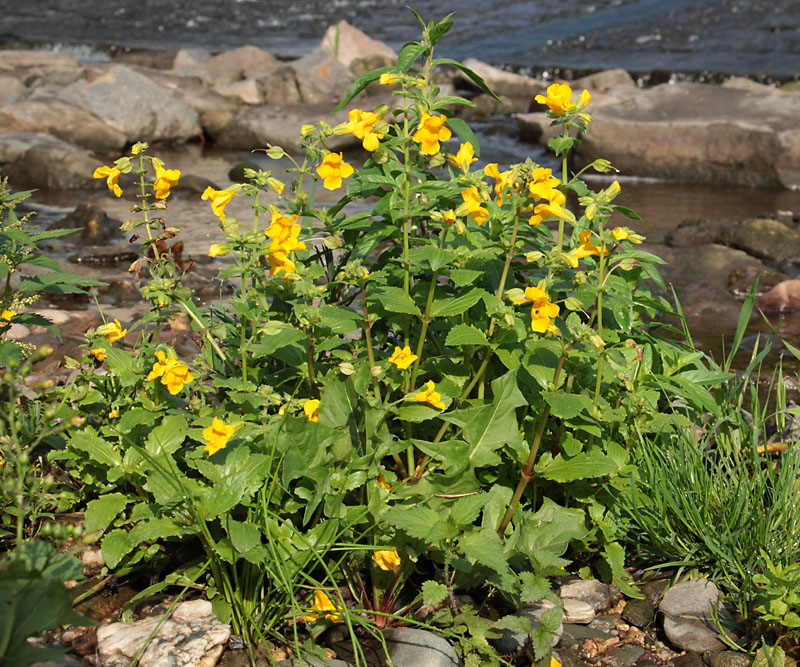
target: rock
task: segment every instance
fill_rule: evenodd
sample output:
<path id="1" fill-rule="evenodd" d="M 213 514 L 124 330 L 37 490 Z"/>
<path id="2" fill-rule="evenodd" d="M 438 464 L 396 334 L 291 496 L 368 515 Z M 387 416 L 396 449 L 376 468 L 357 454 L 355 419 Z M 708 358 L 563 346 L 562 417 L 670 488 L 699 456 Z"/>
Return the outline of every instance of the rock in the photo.
<path id="1" fill-rule="evenodd" d="M 594 639 L 606 640 L 611 638 L 613 636 L 608 633 L 591 627 L 586 625 L 578 624 L 564 624 L 564 639 L 568 636 L 575 640 Z"/>
<path id="2" fill-rule="evenodd" d="M 67 142 L 42 134 L 44 138 L 36 142 L 12 161 L 2 167 L 2 172 L 12 184 L 19 188 L 67 189 L 97 188 L 99 181 L 95 181 L 92 177 L 94 170 L 101 165 L 90 153 Z M 0 135 L 1 143 L 4 135 Z"/>
<path id="3" fill-rule="evenodd" d="M 46 142 L 51 140 L 51 136 L 43 132 L 21 132 L 19 133 L 0 133 L 0 165 L 14 161 L 35 145 Z"/>
<path id="4" fill-rule="evenodd" d="M 21 324 L 12 322 L 7 332 L 6 333 L 6 337 L 13 340 L 20 340 L 28 337 L 31 333 L 29 329 L 25 326 Z"/>
<path id="5" fill-rule="evenodd" d="M 530 633 L 516 633 L 509 630 L 504 630 L 501 638 L 497 640 L 496 645 L 499 652 L 506 654 L 515 654 L 521 651 L 530 641 Z M 529 619 L 532 623 L 534 629 L 540 628 L 540 622 L 542 614 L 546 611 L 555 607 L 555 605 L 547 600 L 541 600 L 539 602 L 523 606 L 520 612 L 520 615 Z M 553 636 L 551 643 L 551 647 L 555 647 L 560 640 L 563 634 L 563 619 Z"/>
<path id="6" fill-rule="evenodd" d="M 717 613 L 720 622 L 728 635 L 736 639 L 737 635 L 733 631 L 734 626 L 732 616 L 723 604 L 719 603 L 719 594 L 715 585 L 707 579 L 701 578 L 673 585 L 664 595 L 658 608 L 664 615 L 664 631 L 671 643 L 682 650 L 703 652 L 708 651 L 720 651 L 725 648 L 714 620 Z"/>
<path id="7" fill-rule="evenodd" d="M 317 49 L 290 64 L 295 73 L 302 102 L 306 104 L 329 104 L 333 106 L 342 98 L 353 82 L 355 78 L 344 65 L 322 48 Z"/>
<path id="8" fill-rule="evenodd" d="M 612 69 L 602 71 L 574 80 L 570 85 L 574 91 L 580 91 L 585 88 L 591 92 L 602 92 L 606 93 L 621 88 L 636 88 L 636 81 L 623 69 Z"/>
<path id="9" fill-rule="evenodd" d="M 590 627 L 610 634 L 614 634 L 613 631 L 623 624 L 621 616 L 618 614 L 613 613 L 611 614 L 601 614 L 588 623 Z"/>
<path id="10" fill-rule="evenodd" d="M 546 94 L 547 84 L 537 80 L 514 73 L 505 71 L 473 58 L 467 58 L 463 64 L 481 77 L 493 92 L 507 100 L 510 107 L 517 111 L 527 111 L 534 97 L 538 94 Z M 460 70 L 456 71 L 456 80 L 460 86 L 466 85 L 471 88 L 477 88 L 470 78 Z"/>
<path id="11" fill-rule="evenodd" d="M 109 216 L 97 202 L 91 201 L 78 206 L 66 216 L 50 225 L 48 229 L 68 229 L 79 228 L 81 243 L 95 245 L 105 244 L 114 238 L 118 238 L 122 236 L 120 229 L 122 222 Z"/>
<path id="12" fill-rule="evenodd" d="M 776 92 L 777 89 L 771 86 L 754 81 L 743 77 L 734 76 L 721 83 L 722 87 L 757 92 L 764 94 L 770 94 Z"/>
<path id="13" fill-rule="evenodd" d="M 548 117 L 546 113 L 542 111 L 535 111 L 528 113 L 519 113 L 515 115 L 517 126 L 517 131 L 521 139 L 525 141 L 547 145 L 548 141 L 552 138 L 560 135 L 560 129 L 556 126 L 551 126 L 553 120 Z M 572 130 L 569 136 L 577 136 L 577 131 Z"/>
<path id="14" fill-rule="evenodd" d="M 462 665 L 453 648 L 444 638 L 424 630 L 413 628 L 392 628 L 384 632 L 389 656 L 394 667 L 456 667 Z"/>
<path id="15" fill-rule="evenodd" d="M 622 618 L 628 623 L 642 629 L 649 627 L 654 622 L 656 607 L 649 599 L 632 599 L 627 602 L 625 607 L 622 612 Z"/>
<path id="16" fill-rule="evenodd" d="M 9 74 L 0 74 L 0 105 L 5 105 L 14 101 L 27 90 L 23 82 L 16 76 Z"/>
<path id="17" fill-rule="evenodd" d="M 352 667 L 352 663 L 337 659 L 327 658 L 329 659 L 309 658 L 303 658 L 302 660 L 294 659 L 282 660 L 275 663 L 276 667 L 303 667 L 307 666 L 312 667 Z M 249 665 L 249 661 L 242 664 Z"/>
<path id="18" fill-rule="evenodd" d="M 767 268 L 764 263 L 742 251 L 717 244 L 703 244 L 692 246 L 673 247 L 659 244 L 648 244 L 648 250 L 668 262 L 664 265 L 659 265 L 658 269 L 665 281 L 681 286 L 696 284 L 701 282 L 719 286 L 726 285 L 731 272 L 735 270 L 745 272 L 753 269 L 762 270 Z"/>
<path id="19" fill-rule="evenodd" d="M 69 261 L 73 263 L 94 266 L 110 266 L 118 264 L 124 264 L 126 269 L 128 265 L 139 258 L 139 253 L 131 249 L 134 246 L 126 245 L 128 246 L 105 247 L 92 251 L 82 251 L 81 253 L 69 257 Z"/>
<path id="20" fill-rule="evenodd" d="M 178 604 L 169 619 L 162 624 L 138 662 L 141 667 L 154 667 L 164 665 L 195 667 L 213 667 L 220 657 L 231 634 L 230 626 L 220 623 L 213 614 L 210 601 L 196 600 Z M 152 617 L 131 624 L 115 623 L 98 628 L 97 634 L 98 644 L 97 649 L 98 663 L 106 667 L 127 667 L 160 621 L 161 617 Z"/>
<path id="21" fill-rule="evenodd" d="M 63 70 L 76 70 L 80 66 L 77 57 L 73 53 L 66 51 L 26 50 L 9 49 L 0 51 L 0 70 L 8 70 L 25 69 L 39 73 L 46 71 Z"/>
<path id="22" fill-rule="evenodd" d="M 295 70 L 288 65 L 279 68 L 268 74 L 260 76 L 255 79 L 259 94 L 263 104 L 277 104 L 281 105 L 292 104 L 299 104 L 303 102 Z"/>
<path id="23" fill-rule="evenodd" d="M 779 92 L 765 93 L 697 83 L 662 84 L 643 91 L 637 91 L 622 102 L 588 109 L 594 115 L 590 130 L 576 150 L 576 166 L 581 167 L 600 157 L 606 158 L 626 174 L 671 180 L 758 187 L 769 186 L 800 187 L 800 129 L 797 125 L 796 99 Z"/>
<path id="24" fill-rule="evenodd" d="M 124 147 L 127 139 L 122 132 L 109 126 L 92 112 L 65 100 L 55 97 L 37 96 L 0 108 L 0 132 L 27 132 L 42 131 L 74 144 L 98 153 L 118 151 Z"/>
<path id="25" fill-rule="evenodd" d="M 797 230 L 775 220 L 759 218 L 739 221 L 734 224 L 721 226 L 720 242 L 730 247 L 741 249 L 755 257 L 773 262 L 800 261 L 800 234 Z"/>
<path id="26" fill-rule="evenodd" d="M 567 598 L 580 600 L 589 604 L 596 611 L 601 611 L 609 606 L 611 598 L 614 593 L 609 585 L 596 580 L 591 579 L 589 580 L 577 580 L 561 586 L 558 595 L 563 599 Z"/>
<path id="27" fill-rule="evenodd" d="M 754 306 L 767 314 L 774 314 L 793 311 L 800 308 L 800 279 L 790 279 L 781 282 L 764 294 L 757 298 Z"/>
<path id="28" fill-rule="evenodd" d="M 639 585 L 640 590 L 644 595 L 646 600 L 650 602 L 655 607 L 657 607 L 665 590 L 669 587 L 670 583 L 669 579 L 665 578 L 661 579 L 654 579 L 643 583 Z"/>
<path id="29" fill-rule="evenodd" d="M 138 141 L 163 141 L 184 142 L 199 135 L 201 131 L 197 112 L 175 97 L 148 77 L 127 66 L 113 65 L 93 78 L 79 81 L 63 89 L 59 96 L 91 111 L 109 125 L 122 133 L 129 144 Z"/>
<path id="30" fill-rule="evenodd" d="M 212 86 L 220 86 L 273 71 L 280 66 L 280 61 L 267 52 L 252 45 L 247 45 L 220 54 L 209 59 L 205 64 L 202 71 L 204 80 Z"/>
<path id="31" fill-rule="evenodd" d="M 645 652 L 645 648 L 638 646 L 626 646 L 615 653 L 607 653 L 604 657 L 603 664 L 608 667 L 629 667 L 635 664 Z"/>
<path id="32" fill-rule="evenodd" d="M 595 611 L 593 606 L 587 602 L 580 600 L 565 597 L 562 601 L 564 606 L 564 620 L 566 623 L 579 624 L 590 624 L 595 618 Z"/>
<path id="33" fill-rule="evenodd" d="M 172 65 L 172 69 L 176 71 L 187 71 L 193 73 L 197 73 L 201 67 L 206 65 L 212 58 L 211 54 L 208 50 L 198 47 L 193 48 L 179 49 L 175 55 Z"/>
<path id="34" fill-rule="evenodd" d="M 88 549 L 80 552 L 80 558 L 84 568 L 84 574 L 87 574 L 86 570 L 98 571 L 105 566 L 105 562 L 102 553 L 101 549 Z"/>
<path id="35" fill-rule="evenodd" d="M 248 107 L 239 110 L 215 138 L 219 147 L 244 150 L 250 150 L 272 144 L 281 146 L 289 153 L 299 153 L 302 149 L 299 132 L 302 125 L 306 123 L 317 123 L 321 118 L 333 126 L 348 119 L 344 110 L 332 115 L 330 106 L 310 105 L 269 105 Z M 339 135 L 326 139 L 326 144 L 333 150 L 341 150 L 342 148 L 360 146 L 361 141 L 352 135 Z"/>
<path id="36" fill-rule="evenodd" d="M 749 667 L 753 662 L 753 657 L 741 652 L 727 650 L 725 651 L 708 653 L 705 657 L 708 663 L 709 667 Z"/>
<path id="37" fill-rule="evenodd" d="M 249 78 L 223 85 L 216 86 L 215 90 L 224 97 L 234 97 L 239 99 L 248 104 L 260 104 L 263 102 L 259 85 L 257 79 Z"/>
<path id="38" fill-rule="evenodd" d="M 396 63 L 397 55 L 392 48 L 382 42 L 371 38 L 363 32 L 351 25 L 346 21 L 340 20 L 338 24 L 329 27 L 323 37 L 318 49 L 328 57 L 333 58 L 346 68 L 350 68 L 353 63 L 360 59 L 377 56 L 381 58 L 384 65 Z"/>
<path id="39" fill-rule="evenodd" d="M 696 652 L 691 651 L 683 655 L 679 656 L 673 660 L 674 667 L 705 667 L 702 656 Z"/>

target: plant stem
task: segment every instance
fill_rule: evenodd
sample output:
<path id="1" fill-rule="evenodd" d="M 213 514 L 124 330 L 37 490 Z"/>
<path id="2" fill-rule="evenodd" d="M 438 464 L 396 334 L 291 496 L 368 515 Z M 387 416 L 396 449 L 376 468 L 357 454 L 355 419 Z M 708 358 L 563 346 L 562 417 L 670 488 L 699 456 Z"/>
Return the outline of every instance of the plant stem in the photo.
<path id="1" fill-rule="evenodd" d="M 362 305 L 365 323 L 362 328 L 365 338 L 366 343 L 371 377 L 372 377 L 373 389 L 376 398 L 382 402 L 380 387 L 377 377 L 372 372 L 376 365 L 375 362 L 374 353 L 371 335 L 372 322 L 369 315 L 364 280 L 362 279 L 360 283 L 360 288 L 362 299 Z"/>

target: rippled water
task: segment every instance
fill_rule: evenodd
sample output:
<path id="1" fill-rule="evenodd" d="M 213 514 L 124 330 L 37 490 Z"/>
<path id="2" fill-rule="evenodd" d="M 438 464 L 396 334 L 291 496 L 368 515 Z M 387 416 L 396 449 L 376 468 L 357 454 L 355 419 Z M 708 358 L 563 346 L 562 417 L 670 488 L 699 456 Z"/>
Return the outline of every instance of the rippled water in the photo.
<path id="1" fill-rule="evenodd" d="M 534 69 L 549 67 L 589 69 L 620 67 L 639 73 L 655 70 L 694 72 L 710 71 L 789 78 L 798 76 L 800 53 L 800 0 L 494 0 L 414 0 L 310 0 L 302 2 L 278 2 L 274 0 L 139 0 L 135 2 L 111 2 L 95 0 L 31 0 L 4 3 L 0 24 L 5 41 L 23 40 L 104 47 L 169 48 L 199 46 L 219 51 L 250 43 L 287 58 L 299 55 L 315 47 L 328 25 L 344 18 L 372 36 L 397 48 L 420 33 L 418 24 L 405 5 L 411 4 L 425 19 L 438 19 L 455 11 L 455 27 L 441 45 L 441 53 L 457 58 L 472 57 Z"/>

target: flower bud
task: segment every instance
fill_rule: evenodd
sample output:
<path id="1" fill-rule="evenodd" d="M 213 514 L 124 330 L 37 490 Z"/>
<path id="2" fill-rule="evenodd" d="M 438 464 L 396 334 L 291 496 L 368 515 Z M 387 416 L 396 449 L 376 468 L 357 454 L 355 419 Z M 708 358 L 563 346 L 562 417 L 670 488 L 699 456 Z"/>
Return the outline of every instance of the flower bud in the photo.
<path id="1" fill-rule="evenodd" d="M 385 72 L 380 75 L 379 80 L 379 85 L 394 85 L 400 81 L 400 75 L 396 73 L 392 72 Z"/>
<path id="2" fill-rule="evenodd" d="M 591 122 L 593 118 L 591 114 L 584 112 L 578 113 L 578 117 L 583 124 L 587 125 Z"/>
<path id="3" fill-rule="evenodd" d="M 73 427 L 78 428 L 82 426 L 85 423 L 86 419 L 83 415 L 75 415 L 70 419 L 70 423 Z"/>
<path id="4" fill-rule="evenodd" d="M 577 311 L 582 310 L 583 306 L 580 300 L 573 296 L 565 298 L 564 304 L 567 309 L 573 311 Z"/>
<path id="5" fill-rule="evenodd" d="M 346 362 L 341 362 L 339 365 L 339 369 L 341 373 L 347 376 L 354 374 L 355 370 L 353 364 Z"/>
<path id="6" fill-rule="evenodd" d="M 48 357 L 53 354 L 54 349 L 52 345 L 48 344 L 44 344 L 37 349 L 33 356 L 34 363 L 42 360 Z"/>
<path id="7" fill-rule="evenodd" d="M 610 171 L 618 172 L 619 170 L 613 167 L 609 161 L 605 159 L 600 158 L 595 160 L 592 164 L 592 168 L 596 171 L 602 173 L 606 173 Z"/>
<path id="8" fill-rule="evenodd" d="M 385 164 L 389 159 L 390 155 L 388 151 L 384 149 L 379 149 L 372 154 L 373 161 L 377 164 Z"/>
<path id="9" fill-rule="evenodd" d="M 267 156 L 273 159 L 280 159 L 287 155 L 286 151 L 282 147 L 278 146 L 268 145 L 268 148 L 266 152 Z"/>
<path id="10" fill-rule="evenodd" d="M 543 253 L 539 251 L 532 251 L 525 254 L 525 258 L 527 262 L 533 263 L 537 262 L 543 257 Z"/>

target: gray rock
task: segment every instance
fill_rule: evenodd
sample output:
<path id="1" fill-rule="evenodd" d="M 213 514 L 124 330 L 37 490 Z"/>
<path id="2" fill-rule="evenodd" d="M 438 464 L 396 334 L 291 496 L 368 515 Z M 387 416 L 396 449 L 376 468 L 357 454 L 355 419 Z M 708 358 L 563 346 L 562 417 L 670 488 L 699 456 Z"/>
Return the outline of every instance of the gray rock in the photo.
<path id="1" fill-rule="evenodd" d="M 337 659 L 302 658 L 303 660 L 294 659 L 282 660 L 275 663 L 277 667 L 303 667 L 307 666 L 312 667 L 351 667 L 353 663 Z"/>
<path id="2" fill-rule="evenodd" d="M 707 660 L 709 667 L 749 667 L 753 662 L 753 657 L 744 653 L 733 651 L 721 651 L 707 654 L 704 658 Z"/>
<path id="3" fill-rule="evenodd" d="M 573 90 L 581 91 L 582 89 L 586 89 L 593 93 L 600 92 L 607 92 L 621 88 L 636 88 L 636 83 L 629 73 L 623 69 L 612 69 L 598 72 L 575 80 L 570 84 Z"/>
<path id="4" fill-rule="evenodd" d="M 609 667 L 629 667 L 635 664 L 644 653 L 645 649 L 640 646 L 626 646 L 614 654 L 606 656 L 603 663 Z"/>
<path id="5" fill-rule="evenodd" d="M 622 617 L 618 614 L 602 614 L 593 619 L 589 624 L 590 627 L 610 634 L 622 623 Z"/>
<path id="6" fill-rule="evenodd" d="M 297 60 L 288 64 L 295 72 L 302 102 L 306 104 L 327 104 L 334 105 L 342 98 L 355 79 L 348 68 L 331 55 L 327 49 L 319 48 Z"/>
<path id="7" fill-rule="evenodd" d="M 95 201 L 90 201 L 78 206 L 71 212 L 63 218 L 51 224 L 48 229 L 80 229 L 79 233 L 82 244 L 97 245 L 104 245 L 113 239 L 119 239 L 123 237 L 120 228 L 123 221 L 110 217 L 103 208 Z"/>
<path id="8" fill-rule="evenodd" d="M 244 79 L 272 71 L 280 66 L 280 62 L 268 52 L 251 45 L 246 45 L 230 51 L 225 52 L 213 57 L 205 63 L 202 75 L 206 82 L 213 86 L 226 85 Z"/>
<path id="9" fill-rule="evenodd" d="M 546 94 L 547 84 L 543 82 L 511 72 L 505 71 L 473 58 L 467 58 L 463 64 L 478 74 L 497 95 L 506 99 L 512 110 L 521 111 L 527 111 L 536 94 Z M 456 80 L 460 86 L 475 87 L 471 79 L 459 69 L 456 73 Z"/>
<path id="10" fill-rule="evenodd" d="M 664 615 L 664 631 L 671 643 L 682 650 L 702 652 L 723 650 L 725 646 L 721 640 L 714 618 L 718 613 L 719 621 L 727 634 L 736 638 L 732 616 L 722 603 L 719 603 L 719 594 L 715 585 L 707 579 L 701 578 L 673 585 L 663 596 L 659 609 Z"/>
<path id="11" fill-rule="evenodd" d="M 278 68 L 270 73 L 259 76 L 255 80 L 262 103 L 283 105 L 290 104 L 299 104 L 303 101 L 297 79 L 297 75 L 294 69 L 288 65 Z"/>
<path id="12" fill-rule="evenodd" d="M 736 222 L 722 227 L 720 235 L 720 242 L 730 247 L 738 248 L 755 257 L 769 261 L 780 262 L 800 260 L 800 232 L 778 221 L 765 218 L 755 218 Z"/>
<path id="13" fill-rule="evenodd" d="M 789 188 L 800 186 L 800 129 L 797 124 L 797 100 L 780 92 L 764 93 L 704 84 L 681 83 L 661 85 L 632 95 L 621 103 L 590 108 L 594 116 L 590 131 L 576 151 L 576 166 L 583 166 L 602 156 L 626 174 L 672 180 L 748 186 L 781 186 Z"/>
<path id="14" fill-rule="evenodd" d="M 117 151 L 123 148 L 126 142 L 126 136 L 120 131 L 111 127 L 89 110 L 57 97 L 37 96 L 0 108 L 0 132 L 9 133 L 42 131 L 74 144 L 99 153 Z"/>
<path id="15" fill-rule="evenodd" d="M 462 665 L 452 646 L 443 638 L 430 632 L 414 628 L 393 628 L 384 632 L 389 656 L 394 667 L 456 667 Z"/>
<path id="16" fill-rule="evenodd" d="M 327 56 L 334 59 L 348 69 L 357 61 L 362 59 L 377 57 L 381 58 L 383 63 L 387 64 L 396 62 L 397 56 L 393 49 L 386 44 L 370 37 L 365 33 L 351 25 L 347 21 L 341 20 L 337 24 L 329 27 L 322 39 L 318 49 Z"/>
<path id="17" fill-rule="evenodd" d="M 609 585 L 596 580 L 577 580 L 561 586 L 558 595 L 563 599 L 568 598 L 580 600 L 589 604 L 596 612 L 607 608 L 610 603 L 612 595 L 617 591 L 613 591 Z"/>
<path id="18" fill-rule="evenodd" d="M 655 605 L 647 599 L 633 599 L 628 601 L 622 613 L 622 618 L 628 623 L 639 628 L 647 628 L 653 623 L 655 616 Z"/>
<path id="19" fill-rule="evenodd" d="M 142 667 L 160 667 L 164 665 L 194 667 L 213 667 L 219 659 L 231 634 L 230 626 L 220 623 L 214 615 L 209 601 L 197 600 L 177 604 L 170 618 L 162 623 L 148 647 L 137 663 Z M 97 633 L 97 662 L 105 667 L 127 667 L 160 621 L 161 617 L 152 617 L 131 624 L 115 623 L 99 627 Z"/>
<path id="20" fill-rule="evenodd" d="M 595 618 L 595 611 L 592 605 L 581 600 L 570 598 L 565 598 L 562 600 L 564 608 L 564 620 L 566 623 L 583 624 L 590 624 Z"/>
<path id="21" fill-rule="evenodd" d="M 216 86 L 215 89 L 220 95 L 230 98 L 231 97 L 239 99 L 245 103 L 250 104 L 261 104 L 263 101 L 260 88 L 257 79 L 251 78 L 246 78 L 238 81 L 223 85 Z"/>
<path id="22" fill-rule="evenodd" d="M 656 579 L 640 584 L 639 588 L 646 598 L 653 606 L 657 607 L 665 590 L 669 587 L 670 582 L 669 579 L 663 578 L 665 579 Z"/>
<path id="23" fill-rule="evenodd" d="M 198 47 L 178 50 L 172 64 L 172 69 L 176 71 L 188 71 L 193 73 L 197 72 L 199 68 L 205 65 L 211 60 L 212 56 L 208 50 Z"/>
<path id="24" fill-rule="evenodd" d="M 0 104 L 8 104 L 14 101 L 24 93 L 27 89 L 23 82 L 18 77 L 11 74 L 0 74 Z"/>
<path id="25" fill-rule="evenodd" d="M 113 65 L 90 80 L 81 80 L 63 89 L 59 96 L 89 110 L 113 128 L 123 133 L 129 143 L 140 141 L 165 141 L 184 142 L 200 134 L 201 130 L 197 112 L 182 102 L 145 75 L 131 68 L 120 65 Z"/>
<path id="26" fill-rule="evenodd" d="M 586 625 L 572 624 L 564 624 L 564 638 L 568 636 L 576 640 L 593 639 L 608 639 L 612 637 L 610 633 L 599 630 Z"/>
<path id="27" fill-rule="evenodd" d="M 90 153 L 67 142 L 43 134 L 44 138 L 28 148 L 12 161 L 2 167 L 2 172 L 14 186 L 23 188 L 58 189 L 98 188 L 100 181 L 95 181 L 92 177 L 94 170 L 101 165 Z"/>
<path id="28" fill-rule="evenodd" d="M 683 655 L 679 656 L 673 660 L 674 667 L 705 667 L 702 656 L 696 652 L 691 651 Z"/>

